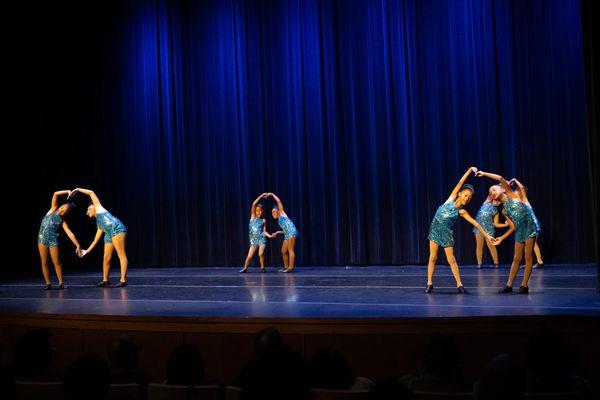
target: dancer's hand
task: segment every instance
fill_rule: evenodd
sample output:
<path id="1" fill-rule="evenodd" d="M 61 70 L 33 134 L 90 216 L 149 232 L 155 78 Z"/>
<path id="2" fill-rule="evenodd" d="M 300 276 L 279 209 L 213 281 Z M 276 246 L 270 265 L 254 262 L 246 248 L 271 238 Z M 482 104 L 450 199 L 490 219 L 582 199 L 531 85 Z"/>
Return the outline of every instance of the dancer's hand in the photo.
<path id="1" fill-rule="evenodd" d="M 265 194 L 264 192 L 261 196 L 262 198 L 266 198 L 269 197 L 269 194 L 265 192 Z"/>
<path id="2" fill-rule="evenodd" d="M 67 199 L 71 197 L 76 194 L 79 190 L 79 188 L 76 188 L 71 191 L 69 191 L 69 193 L 67 197 Z"/>
<path id="3" fill-rule="evenodd" d="M 75 252 L 77 255 L 77 256 L 81 258 L 81 252 L 82 250 L 80 246 L 77 246 Z"/>
<path id="4" fill-rule="evenodd" d="M 475 166 L 471 167 L 470 168 L 470 169 L 475 175 L 478 171 L 477 167 L 473 167 Z"/>
<path id="5" fill-rule="evenodd" d="M 484 172 L 482 171 L 476 171 L 475 174 L 476 177 L 483 177 L 484 175 L 483 176 Z"/>
<path id="6" fill-rule="evenodd" d="M 492 243 L 494 246 L 498 246 L 502 241 L 504 239 L 498 238 L 492 238 Z"/>
<path id="7" fill-rule="evenodd" d="M 89 251 L 84 249 L 79 253 L 81 253 L 80 257 L 83 258 L 88 252 Z"/>

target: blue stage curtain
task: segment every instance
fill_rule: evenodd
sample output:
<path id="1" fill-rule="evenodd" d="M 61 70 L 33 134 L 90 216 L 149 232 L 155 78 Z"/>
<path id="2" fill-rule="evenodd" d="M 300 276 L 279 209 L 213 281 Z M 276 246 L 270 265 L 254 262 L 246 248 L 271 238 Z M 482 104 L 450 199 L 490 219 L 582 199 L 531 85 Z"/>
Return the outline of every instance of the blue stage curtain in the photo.
<path id="1" fill-rule="evenodd" d="M 131 263 L 145 266 L 240 265 L 248 250 L 247 226 L 251 201 L 262 192 L 272 191 L 282 198 L 286 211 L 298 227 L 297 262 L 304 265 L 349 265 L 422 263 L 427 261 L 429 221 L 467 167 L 471 165 L 523 181 L 542 225 L 541 247 L 548 262 L 589 262 L 593 260 L 592 232 L 598 228 L 591 216 L 580 7 L 578 0 L 404 0 L 177 1 L 117 1 L 105 36 L 98 35 L 105 56 L 98 77 L 99 122 L 94 133 L 95 176 L 90 178 L 106 207 L 127 224 Z M 461 221 L 455 232 L 456 252 L 460 263 L 475 263 L 472 229 Z M 478 191 L 467 209 L 474 217 L 492 181 L 471 179 Z M 280 264 L 280 238 L 269 243 L 269 263 Z M 508 264 L 513 242 L 509 240 L 501 246 L 502 261 Z M 271 201 L 265 209 L 269 232 L 278 229 L 270 214 Z"/>

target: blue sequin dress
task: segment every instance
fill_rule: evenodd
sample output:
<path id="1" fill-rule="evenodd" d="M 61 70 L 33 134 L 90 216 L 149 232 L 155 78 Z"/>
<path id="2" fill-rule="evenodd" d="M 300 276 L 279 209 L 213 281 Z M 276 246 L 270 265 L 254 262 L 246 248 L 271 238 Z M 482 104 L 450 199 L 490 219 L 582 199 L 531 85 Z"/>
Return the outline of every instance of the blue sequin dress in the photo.
<path id="1" fill-rule="evenodd" d="M 498 209 L 491 202 L 487 202 L 482 205 L 477 214 L 475 218 L 477 222 L 489 235 L 493 237 L 495 233 L 494 217 L 498 214 Z M 480 231 L 476 228 L 472 228 L 475 234 L 482 235 Z"/>
<path id="2" fill-rule="evenodd" d="M 266 237 L 263 231 L 264 220 L 260 218 L 251 218 L 248 227 L 249 231 L 250 247 L 266 245 Z"/>
<path id="3" fill-rule="evenodd" d="M 112 242 L 113 237 L 121 233 L 126 233 L 126 228 L 124 224 L 118 219 L 108 212 L 107 210 L 100 206 L 101 207 L 97 207 L 97 212 L 96 217 L 97 227 L 104 232 L 104 243 L 107 244 L 113 243 Z"/>
<path id="4" fill-rule="evenodd" d="M 50 248 L 58 246 L 58 239 L 60 226 L 63 221 L 62 217 L 58 215 L 57 211 L 47 214 L 42 220 L 38 235 L 38 243 Z"/>
<path id="5" fill-rule="evenodd" d="M 443 247 L 453 247 L 454 243 L 453 236 L 453 228 L 459 216 L 459 210 L 463 207 L 461 206 L 456 207 L 453 201 L 442 205 L 438 208 L 434 217 L 431 223 L 428 239 Z"/>
<path id="6" fill-rule="evenodd" d="M 525 204 L 520 201 L 515 201 L 509 197 L 504 204 L 504 209 L 506 214 L 512 221 L 515 227 L 515 241 L 519 243 L 525 242 L 528 237 L 533 237 L 537 236 L 533 219 Z"/>
<path id="7" fill-rule="evenodd" d="M 528 203 L 524 203 L 525 206 L 530 217 L 529 223 L 533 225 L 533 226 L 528 228 L 528 232 L 531 234 L 527 237 L 534 237 L 538 236 L 541 230 L 541 226 L 539 221 L 536 216 L 531 205 Z"/>
<path id="8" fill-rule="evenodd" d="M 278 223 L 279 225 L 282 229 L 284 233 L 284 240 L 288 240 L 288 239 L 293 237 L 293 238 L 297 237 L 298 233 L 298 232 L 294 224 L 291 220 L 287 215 L 280 215 L 278 219 Z"/>

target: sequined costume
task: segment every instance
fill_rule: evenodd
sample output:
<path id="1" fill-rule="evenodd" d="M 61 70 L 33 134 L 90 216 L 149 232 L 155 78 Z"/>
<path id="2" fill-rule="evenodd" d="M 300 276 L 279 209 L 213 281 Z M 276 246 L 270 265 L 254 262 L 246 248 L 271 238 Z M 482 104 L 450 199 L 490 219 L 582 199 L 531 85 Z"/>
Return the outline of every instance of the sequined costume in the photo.
<path id="1" fill-rule="evenodd" d="M 284 233 L 284 239 L 287 240 L 293 237 L 293 238 L 297 237 L 298 233 L 296 228 L 294 224 L 291 220 L 287 215 L 280 215 L 278 219 L 279 226 L 281 227 Z"/>
<path id="2" fill-rule="evenodd" d="M 50 248 L 58 246 L 58 239 L 60 226 L 63 220 L 61 216 L 59 216 L 57 211 L 47 214 L 42 220 L 38 235 L 38 243 Z"/>
<path id="3" fill-rule="evenodd" d="M 541 226 L 539 221 L 536 216 L 531 205 L 528 203 L 524 203 L 525 206 L 530 216 L 530 221 L 528 222 L 534 226 L 527 229 L 530 233 L 528 237 L 537 237 L 541 230 Z"/>
<path id="4" fill-rule="evenodd" d="M 475 218 L 477 222 L 483 229 L 486 232 L 493 237 L 495 233 L 494 217 L 498 214 L 498 209 L 491 202 L 487 202 L 482 205 L 477 214 Z M 472 228 L 475 234 L 482 235 L 480 231 L 476 228 Z"/>
<path id="5" fill-rule="evenodd" d="M 260 218 L 254 218 L 250 220 L 248 228 L 249 232 L 250 247 L 266 245 L 266 236 L 264 235 L 263 228 L 264 220 Z"/>
<path id="6" fill-rule="evenodd" d="M 456 207 L 453 201 L 442 205 L 438 208 L 431 224 L 428 239 L 443 247 L 451 247 L 454 245 L 453 234 L 453 228 L 459 216 L 459 210 L 463 207 L 461 206 Z"/>
<path id="7" fill-rule="evenodd" d="M 123 223 L 111 214 L 105 209 L 101 206 L 96 207 L 96 208 L 96 217 L 97 227 L 104 232 L 104 243 L 107 244 L 113 243 L 112 242 L 113 237 L 121 233 L 125 233 L 126 229 Z"/>
<path id="8" fill-rule="evenodd" d="M 534 237 L 538 235 L 532 217 L 525 204 L 520 201 L 515 201 L 510 198 L 508 198 L 504 204 L 504 209 L 507 215 L 512 221 L 515 227 L 515 241 L 519 243 L 525 242 L 528 237 Z"/>

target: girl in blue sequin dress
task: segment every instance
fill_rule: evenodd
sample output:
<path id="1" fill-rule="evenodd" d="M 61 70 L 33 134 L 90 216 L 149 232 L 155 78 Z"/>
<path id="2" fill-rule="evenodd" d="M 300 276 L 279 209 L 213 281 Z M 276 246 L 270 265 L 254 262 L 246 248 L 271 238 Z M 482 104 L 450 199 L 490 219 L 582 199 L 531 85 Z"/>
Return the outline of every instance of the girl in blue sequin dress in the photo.
<path id="1" fill-rule="evenodd" d="M 497 200 L 493 199 L 495 189 L 493 185 L 488 192 L 488 196 L 480 208 L 475 219 L 491 237 L 495 236 L 495 228 L 499 228 L 508 227 L 508 223 L 500 223 L 499 218 L 498 206 L 500 202 Z M 495 269 L 499 267 L 499 262 L 497 249 L 491 242 L 486 240 L 475 227 L 473 231 L 476 241 L 476 248 L 477 268 L 481 270 L 483 258 L 483 250 L 484 242 L 486 243 L 493 260 Z"/>
<path id="2" fill-rule="evenodd" d="M 281 250 L 284 266 L 285 267 L 278 272 L 290 273 L 294 271 L 295 253 L 295 244 L 298 234 L 298 232 L 294 224 L 285 212 L 281 201 L 274 193 L 268 193 L 268 195 L 274 198 L 278 205 L 272 209 L 272 214 L 273 218 L 278 220 L 279 226 L 282 228 L 284 236 L 284 241 Z"/>
<path id="3" fill-rule="evenodd" d="M 82 256 L 92 251 L 104 233 L 103 280 L 95 286 L 100 287 L 107 287 L 110 285 L 109 280 L 110 265 L 113 254 L 116 251 L 120 262 L 121 272 L 120 282 L 116 285 L 111 287 L 127 287 L 127 278 L 128 260 L 126 252 L 126 241 L 127 231 L 124 224 L 105 209 L 101 204 L 97 196 L 93 191 L 80 188 L 73 190 L 71 195 L 79 192 L 89 196 L 91 200 L 86 213 L 90 218 L 96 218 L 97 229 L 95 237 L 93 241 L 87 249 L 82 251 Z"/>
<path id="4" fill-rule="evenodd" d="M 507 217 L 507 221 L 511 227 L 502 237 L 496 239 L 496 245 L 503 241 L 514 229 L 515 235 L 515 239 L 514 254 L 508 279 L 506 285 L 498 291 L 500 293 L 511 293 L 514 280 L 519 269 L 519 266 L 524 252 L 526 264 L 524 275 L 518 293 L 525 294 L 529 293 L 528 282 L 531 274 L 533 261 L 533 249 L 538 232 L 532 219 L 532 214 L 528 211 L 526 206 L 521 199 L 519 193 L 512 188 L 509 183 L 500 175 L 479 171 L 475 176 L 482 177 L 487 177 L 499 182 L 500 186 L 496 191 L 495 198 L 504 204 L 503 214 Z"/>
<path id="5" fill-rule="evenodd" d="M 536 259 L 536 264 L 533 265 L 532 269 L 543 268 L 543 264 L 544 264 L 541 253 L 541 250 L 539 246 L 539 234 L 541 231 L 541 225 L 535 214 L 526 194 L 527 190 L 523 184 L 515 178 L 514 178 L 508 183 L 512 185 L 513 183 L 517 185 L 517 192 L 521 200 L 524 204 L 531 215 L 531 223 L 533 223 L 535 230 L 537 234 L 535 238 L 534 252 Z M 520 268 L 525 268 L 525 265 L 521 265 Z"/>
<path id="6" fill-rule="evenodd" d="M 279 234 L 283 234 L 283 231 L 278 231 L 273 234 L 269 234 L 266 230 L 266 220 L 262 218 L 263 208 L 262 204 L 259 204 L 260 199 L 269 197 L 267 193 L 264 193 L 257 198 L 256 198 L 251 207 L 250 213 L 249 230 L 249 236 L 250 248 L 243 267 L 239 272 L 242 273 L 246 273 L 249 265 L 257 249 L 262 273 L 265 273 L 264 252 L 266 244 L 266 239 L 275 237 Z"/>
<path id="7" fill-rule="evenodd" d="M 469 175 L 477 172 L 477 168 L 471 167 L 465 173 L 459 181 L 444 204 L 438 208 L 431 224 L 428 238 L 429 242 L 428 280 L 425 292 L 430 293 L 434 289 L 432 280 L 436 262 L 439 247 L 443 247 L 453 275 L 456 281 L 457 289 L 458 293 L 466 293 L 466 289 L 463 287 L 453 249 L 454 242 L 453 237 L 453 227 L 460 216 L 477 228 L 485 238 L 491 241 L 493 238 L 462 208 L 469 203 L 474 193 L 473 187 L 465 183 Z"/>
<path id="8" fill-rule="evenodd" d="M 43 276 L 45 283 L 44 290 L 51 290 L 51 284 L 49 272 L 50 259 L 54 265 L 56 274 L 58 279 L 58 289 L 64 289 L 62 270 L 62 266 L 59 255 L 58 238 L 61 227 L 76 247 L 76 253 L 81 256 L 81 248 L 76 238 L 63 217 L 67 215 L 73 206 L 73 204 L 69 203 L 58 206 L 58 197 L 64 195 L 70 195 L 71 191 L 66 190 L 54 192 L 51 202 L 51 206 L 49 210 L 42 220 L 38 235 L 38 248 L 40 256 Z"/>

